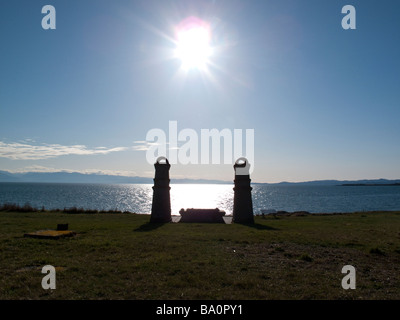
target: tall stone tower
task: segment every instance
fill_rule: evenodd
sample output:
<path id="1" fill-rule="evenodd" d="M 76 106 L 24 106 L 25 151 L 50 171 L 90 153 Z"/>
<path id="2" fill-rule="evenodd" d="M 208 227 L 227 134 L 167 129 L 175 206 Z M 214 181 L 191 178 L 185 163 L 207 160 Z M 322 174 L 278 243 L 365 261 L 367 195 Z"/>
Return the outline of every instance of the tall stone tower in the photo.
<path id="1" fill-rule="evenodd" d="M 169 174 L 169 170 L 171 166 L 167 158 L 163 157 L 159 157 L 154 165 L 155 167 L 155 174 L 153 190 L 152 210 L 151 215 L 150 222 L 159 223 L 165 223 L 171 221 L 170 189 L 169 182 L 170 184 Z"/>
<path id="2" fill-rule="evenodd" d="M 250 185 L 251 180 L 249 171 L 250 169 L 250 165 L 247 159 L 242 157 L 237 160 L 234 165 L 235 175 L 234 186 L 233 190 L 234 190 L 233 221 L 235 223 L 249 224 L 253 224 L 254 220 L 252 200 L 251 192 L 252 188 Z M 244 163 L 239 163 L 241 161 Z"/>

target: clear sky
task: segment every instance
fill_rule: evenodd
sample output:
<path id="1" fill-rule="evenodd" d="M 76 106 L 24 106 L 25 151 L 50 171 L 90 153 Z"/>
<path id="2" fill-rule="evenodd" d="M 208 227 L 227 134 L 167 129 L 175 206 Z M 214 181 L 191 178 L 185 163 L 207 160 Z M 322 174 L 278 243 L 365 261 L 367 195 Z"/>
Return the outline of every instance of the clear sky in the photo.
<path id="1" fill-rule="evenodd" d="M 178 131 L 189 128 L 200 134 L 201 129 L 243 129 L 254 129 L 254 170 L 251 177 L 254 182 L 301 181 L 330 179 L 400 179 L 400 1 L 386 0 L 324 0 L 156 0 L 131 1 L 73 0 L 1 0 L 0 8 L 0 169 L 14 172 L 33 171 L 68 171 L 134 175 L 152 177 L 155 169 L 146 159 L 146 136 L 150 129 L 163 129 L 168 136 L 169 121 L 177 121 Z M 203 68 L 182 69 L 182 59 L 173 55 L 177 46 L 177 27 L 189 17 L 195 17 L 208 26 L 209 44 L 213 51 Z M 171 177 L 233 180 L 232 164 L 211 165 L 179 163 L 171 167 Z M 42 29 L 42 7 L 49 4 L 56 8 L 56 30 Z M 356 8 L 356 30 L 342 29 L 342 7 L 349 4 Z"/>

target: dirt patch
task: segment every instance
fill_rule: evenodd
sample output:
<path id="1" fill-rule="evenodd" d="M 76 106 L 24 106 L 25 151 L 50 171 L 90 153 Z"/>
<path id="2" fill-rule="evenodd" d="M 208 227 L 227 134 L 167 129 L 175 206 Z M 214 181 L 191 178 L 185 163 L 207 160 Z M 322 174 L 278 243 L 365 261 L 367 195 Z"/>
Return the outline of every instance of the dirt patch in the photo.
<path id="1" fill-rule="evenodd" d="M 71 237 L 75 235 L 76 233 L 72 231 L 64 230 L 41 230 L 36 232 L 28 233 L 24 234 L 24 237 L 36 238 L 45 239 L 58 239 L 66 237 Z"/>

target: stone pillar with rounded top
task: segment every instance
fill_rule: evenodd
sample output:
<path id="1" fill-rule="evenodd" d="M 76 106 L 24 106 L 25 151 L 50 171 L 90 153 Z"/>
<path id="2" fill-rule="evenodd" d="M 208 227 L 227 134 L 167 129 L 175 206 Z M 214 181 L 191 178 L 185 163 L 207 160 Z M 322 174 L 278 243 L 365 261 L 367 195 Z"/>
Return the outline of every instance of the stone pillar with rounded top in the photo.
<path id="1" fill-rule="evenodd" d="M 249 224 L 253 224 L 254 220 L 252 200 L 251 192 L 252 188 L 250 184 L 251 180 L 249 171 L 250 169 L 250 165 L 247 159 L 242 157 L 242 158 L 237 159 L 234 165 L 235 174 L 234 185 L 234 194 L 233 217 L 232 222 L 235 223 Z"/>
<path id="2" fill-rule="evenodd" d="M 155 167 L 155 176 L 154 180 L 153 193 L 152 208 L 150 222 L 159 223 L 164 223 L 171 222 L 171 215 L 170 192 L 170 186 L 169 171 L 171 166 L 167 158 L 163 157 L 159 157 L 154 165 Z"/>

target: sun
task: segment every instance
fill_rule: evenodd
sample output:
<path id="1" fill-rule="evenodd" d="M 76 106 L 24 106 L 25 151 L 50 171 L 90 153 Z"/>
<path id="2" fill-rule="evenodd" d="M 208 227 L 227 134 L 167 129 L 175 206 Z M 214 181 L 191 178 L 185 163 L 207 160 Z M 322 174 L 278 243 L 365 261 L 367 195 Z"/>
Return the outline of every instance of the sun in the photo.
<path id="1" fill-rule="evenodd" d="M 213 55 L 213 50 L 210 44 L 211 38 L 211 32 L 207 25 L 199 19 L 191 17 L 183 22 L 177 29 L 175 56 L 182 62 L 182 68 L 186 70 L 191 69 L 204 69 L 209 62 L 209 58 Z"/>
<path id="2" fill-rule="evenodd" d="M 209 44 L 209 36 L 208 32 L 205 28 L 201 27 L 193 27 L 192 29 L 186 30 L 181 31 L 178 35 L 178 39 L 176 51 L 176 56 L 181 60 L 183 69 L 199 68 L 198 69 L 204 68 L 207 64 L 208 60 L 212 54 L 212 50 Z"/>

